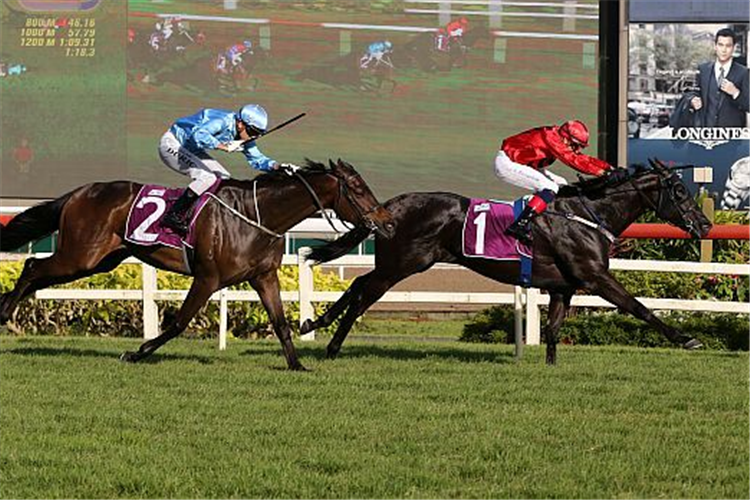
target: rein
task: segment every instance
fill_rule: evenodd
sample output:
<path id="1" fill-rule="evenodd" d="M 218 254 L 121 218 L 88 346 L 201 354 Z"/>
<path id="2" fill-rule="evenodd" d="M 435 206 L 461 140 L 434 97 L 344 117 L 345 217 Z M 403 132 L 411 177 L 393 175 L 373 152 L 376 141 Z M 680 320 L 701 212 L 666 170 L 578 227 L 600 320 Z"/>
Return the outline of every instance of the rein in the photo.
<path id="1" fill-rule="evenodd" d="M 560 216 L 569 220 L 581 223 L 582 224 L 598 231 L 605 236 L 610 243 L 614 243 L 617 237 L 602 224 L 594 222 L 569 212 L 560 212 L 548 210 L 544 212 L 551 215 Z"/>
<path id="2" fill-rule="evenodd" d="M 366 212 L 355 202 L 350 199 L 348 195 L 348 188 L 347 183 L 352 176 L 342 177 L 331 172 L 326 172 L 338 180 L 339 188 L 334 205 L 334 210 L 336 209 L 342 196 L 348 200 L 352 208 L 370 230 L 375 230 L 375 224 L 367 217 L 381 207 L 378 205 Z M 245 223 L 257 228 L 270 235 L 278 239 L 284 236 L 262 225 L 258 203 L 257 190 L 257 180 L 253 182 L 253 196 L 257 222 L 251 219 L 232 207 L 212 193 L 209 193 L 209 196 Z M 312 197 L 315 206 L 321 213 L 330 226 L 338 235 L 342 233 L 334 224 L 314 189 L 302 175 L 295 171 L 290 175 L 299 180 Z M 341 223 L 347 223 L 341 219 Z"/>
<path id="3" fill-rule="evenodd" d="M 370 220 L 369 215 L 379 209 L 381 205 L 377 205 L 370 210 L 365 212 L 360 206 L 349 197 L 349 190 L 348 186 L 349 180 L 353 177 L 360 177 L 359 174 L 344 177 L 328 172 L 329 174 L 334 176 L 339 182 L 339 190 L 334 205 L 334 211 L 338 205 L 342 196 L 346 199 L 361 221 L 371 230 L 376 230 L 375 224 Z M 317 207 L 331 227 L 338 235 L 342 232 L 338 230 L 322 205 L 314 190 L 304 178 L 298 172 L 294 172 L 294 176 L 300 180 L 312 196 Z M 342 219 L 339 219 L 346 228 L 347 222 Z"/>
<path id="4" fill-rule="evenodd" d="M 584 208 L 595 221 L 592 221 L 571 212 L 560 212 L 549 210 L 545 212 L 553 215 L 560 216 L 568 220 L 575 221 L 600 232 L 610 243 L 614 243 L 617 238 L 605 225 L 594 211 L 589 206 L 583 196 L 583 191 L 580 186 L 575 186 L 578 198 Z M 629 177 L 626 181 L 632 185 L 634 189 L 621 189 L 610 191 L 609 195 L 628 192 L 637 192 L 654 210 L 658 212 L 658 205 L 660 204 L 662 194 L 660 189 L 659 194 L 659 202 L 656 206 L 634 182 L 633 177 Z M 660 184 L 663 184 L 663 179 L 660 178 Z"/>
<path id="5" fill-rule="evenodd" d="M 267 228 L 261 224 L 250 219 L 241 213 L 213 194 L 214 193 L 209 193 L 209 196 L 232 213 L 234 215 L 240 219 L 248 224 L 261 230 L 274 237 L 279 238 L 283 237 L 283 235 L 275 232 Z M 256 199 L 256 212 L 257 210 L 257 197 Z"/>
<path id="6" fill-rule="evenodd" d="M 292 175 L 296 178 L 301 182 L 311 195 L 314 201 L 315 205 L 322 214 L 331 227 L 338 235 L 342 233 L 336 228 L 331 219 L 322 205 L 322 203 L 312 187 L 306 180 L 302 175 L 295 171 Z"/>
<path id="7" fill-rule="evenodd" d="M 682 203 L 676 199 L 675 186 L 671 179 L 675 174 L 668 176 L 661 175 L 661 171 L 656 169 L 659 185 L 657 202 L 655 203 L 645 194 L 644 190 L 634 182 L 634 176 L 627 177 L 626 182 L 632 186 L 632 189 L 621 189 L 613 188 L 607 195 L 631 192 L 637 192 L 640 198 L 646 202 L 646 205 L 652 209 L 658 214 L 662 205 L 664 198 L 664 192 L 665 190 L 675 208 L 677 209 L 685 222 L 691 227 L 693 226 L 692 222 L 686 217 L 687 211 L 683 208 Z M 594 222 L 569 212 L 546 211 L 552 215 L 561 216 L 569 220 L 578 222 L 594 229 L 602 233 L 611 243 L 615 242 L 616 238 L 610 230 L 604 225 L 599 217 L 588 205 L 583 195 L 583 191 L 580 186 L 576 186 L 578 197 L 584 208 L 596 222 Z"/>

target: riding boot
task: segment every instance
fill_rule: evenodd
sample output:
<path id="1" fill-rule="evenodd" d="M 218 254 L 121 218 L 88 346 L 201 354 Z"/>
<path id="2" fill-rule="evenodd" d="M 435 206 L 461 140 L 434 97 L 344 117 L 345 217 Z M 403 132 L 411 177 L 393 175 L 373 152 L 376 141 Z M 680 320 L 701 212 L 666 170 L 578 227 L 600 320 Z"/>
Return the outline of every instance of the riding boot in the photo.
<path id="1" fill-rule="evenodd" d="M 526 245 L 531 245 L 533 241 L 531 229 L 532 220 L 546 209 L 547 205 L 554 200 L 556 193 L 549 189 L 542 189 L 531 198 L 520 215 L 506 230 L 506 234 L 513 236 Z"/>
<path id="2" fill-rule="evenodd" d="M 182 194 L 163 218 L 161 225 L 173 230 L 177 234 L 182 237 L 186 236 L 189 226 L 189 221 L 193 204 L 200 196 L 187 187 Z"/>
<path id="3" fill-rule="evenodd" d="M 531 245 L 533 241 L 531 231 L 531 223 L 534 217 L 538 215 L 532 206 L 527 205 L 517 219 L 506 229 L 505 233 L 516 238 L 521 242 L 527 245 Z"/>

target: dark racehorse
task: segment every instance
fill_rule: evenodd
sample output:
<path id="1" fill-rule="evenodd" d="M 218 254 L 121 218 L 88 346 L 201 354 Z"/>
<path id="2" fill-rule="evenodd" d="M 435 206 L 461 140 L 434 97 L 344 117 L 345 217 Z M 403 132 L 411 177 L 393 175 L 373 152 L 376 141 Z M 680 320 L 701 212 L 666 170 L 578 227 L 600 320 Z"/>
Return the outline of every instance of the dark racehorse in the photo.
<path id="1" fill-rule="evenodd" d="M 617 169 L 605 176 L 561 188 L 559 195 L 544 214 L 535 220 L 533 226 L 533 268 L 531 285 L 548 291 L 550 295 L 548 323 L 545 328 L 547 364 L 555 364 L 557 333 L 569 308 L 572 295 L 579 289 L 586 289 L 650 324 L 673 342 L 680 343 L 687 349 L 702 345 L 662 322 L 624 289 L 608 270 L 608 256 L 611 243 L 606 233 L 617 236 L 644 212 L 654 210 L 660 218 L 688 231 L 694 237 L 704 236 L 711 226 L 675 171 L 653 161 L 652 166 L 633 170 Z M 304 322 L 302 333 L 329 325 L 346 310 L 345 314 L 327 350 L 328 357 L 336 357 L 355 319 L 361 315 L 389 289 L 408 276 L 428 269 L 437 262 L 456 263 L 503 283 L 519 284 L 519 263 L 514 261 L 497 261 L 465 257 L 462 252 L 462 230 L 469 199 L 452 193 L 408 193 L 396 197 L 383 204 L 396 220 L 397 233 L 390 239 L 376 238 L 374 270 L 357 278 L 344 295 L 318 320 Z M 368 236 L 366 230 L 354 230 L 340 239 L 313 250 L 310 258 L 321 263 L 340 257 Z M 606 230 L 598 230 L 571 216 L 580 217 L 592 225 L 600 224 Z"/>
<path id="2" fill-rule="evenodd" d="M 31 208 L 13 218 L 8 225 L 0 229 L 0 250 L 9 251 L 59 230 L 58 247 L 52 257 L 41 259 L 29 258 L 14 289 L 0 296 L 0 325 L 7 322 L 20 300 L 37 290 L 114 269 L 127 257 L 132 255 L 158 268 L 193 276 L 194 280 L 183 304 L 173 319 L 165 320 L 159 336 L 142 344 L 137 352 L 126 352 L 121 358 L 127 361 L 137 361 L 151 354 L 163 344 L 181 333 L 214 292 L 222 288 L 248 281 L 258 293 L 283 347 L 288 367 L 295 370 L 305 369 L 298 360 L 291 338 L 291 331 L 283 311 L 277 274 L 284 248 L 283 233 L 323 207 L 333 209 L 342 219 L 371 230 L 376 229 L 387 236 L 393 232 L 393 222 L 389 213 L 381 207 L 365 182 L 352 166 L 340 160 L 327 167 L 312 162 L 292 176 L 280 171 L 262 175 L 253 180 L 227 180 L 222 183 L 215 195 L 227 205 L 210 200 L 195 222 L 197 237 L 192 265 L 188 268 L 182 250 L 161 246 L 136 246 L 124 240 L 125 225 L 132 202 L 141 188 L 140 184 L 122 181 L 88 184 L 52 201 Z"/>
<path id="3" fill-rule="evenodd" d="M 339 89 L 367 92 L 378 93 L 385 89 L 387 93 L 393 93 L 397 85 L 393 77 L 393 68 L 386 63 L 374 63 L 368 68 L 360 68 L 360 57 L 358 52 L 351 53 L 307 67 L 295 75 L 293 79 L 298 81 L 311 80 Z"/>
<path id="4" fill-rule="evenodd" d="M 439 51 L 435 45 L 435 33 L 427 32 L 416 35 L 410 41 L 394 50 L 393 59 L 394 65 L 400 68 L 405 67 L 416 67 L 424 71 L 434 71 L 438 70 L 449 71 L 453 68 L 459 68 L 465 66 L 468 52 L 479 40 L 489 38 L 491 32 L 485 27 L 477 27 L 467 31 L 460 40 L 452 40 L 447 51 Z"/>

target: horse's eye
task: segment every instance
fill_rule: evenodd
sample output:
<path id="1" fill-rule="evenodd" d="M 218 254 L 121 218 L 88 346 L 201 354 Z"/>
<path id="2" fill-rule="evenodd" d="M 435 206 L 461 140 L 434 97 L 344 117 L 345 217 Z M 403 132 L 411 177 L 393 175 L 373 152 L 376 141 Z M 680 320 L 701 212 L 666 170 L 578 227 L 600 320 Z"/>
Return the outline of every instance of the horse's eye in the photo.
<path id="1" fill-rule="evenodd" d="M 676 199 L 681 201 L 682 200 L 687 199 L 689 195 L 688 192 L 684 186 L 680 184 L 674 186 L 674 194 Z"/>

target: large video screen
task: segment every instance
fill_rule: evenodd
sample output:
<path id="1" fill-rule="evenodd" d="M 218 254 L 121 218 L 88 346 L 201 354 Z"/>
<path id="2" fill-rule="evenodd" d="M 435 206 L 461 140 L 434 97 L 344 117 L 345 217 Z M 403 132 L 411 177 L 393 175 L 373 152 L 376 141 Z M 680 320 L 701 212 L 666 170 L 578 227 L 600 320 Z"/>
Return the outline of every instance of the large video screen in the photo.
<path id="1" fill-rule="evenodd" d="M 658 157 L 677 163 L 711 168 L 712 176 L 694 179 L 692 173 L 686 173 L 686 181 L 695 190 L 703 188 L 716 198 L 718 209 L 747 209 L 750 205 L 750 124 L 747 59 L 748 51 L 748 22 L 712 24 L 700 23 L 631 23 L 630 28 L 630 45 L 628 99 L 628 158 L 630 162 L 646 162 L 649 157 Z"/>
<path id="2" fill-rule="evenodd" d="M 452 2 L 443 0 L 315 1 L 70 0 L 52 3 L 40 0 L 2 0 L 0 103 L 0 195 L 4 198 L 49 198 L 88 181 L 124 179 L 178 186 L 188 182 L 162 164 L 156 151 L 160 137 L 176 119 L 205 108 L 236 109 L 249 102 L 263 105 L 270 114 L 271 126 L 304 111 L 307 117 L 259 141 L 263 153 L 281 162 L 301 163 L 305 157 L 320 160 L 342 158 L 355 165 L 382 200 L 402 192 L 424 190 L 455 191 L 468 196 L 509 197 L 522 193 L 493 177 L 493 160 L 503 138 L 530 128 L 579 118 L 589 125 L 593 141 L 588 153 L 596 156 L 598 3 L 594 0 L 549 3 Z M 211 154 L 239 179 L 255 176 L 242 155 L 217 152 Z M 367 56 L 371 43 L 390 42 L 388 57 Z M 450 37 L 445 27 L 465 19 L 462 35 Z M 550 170 L 571 179 L 574 172 L 557 163 Z"/>

